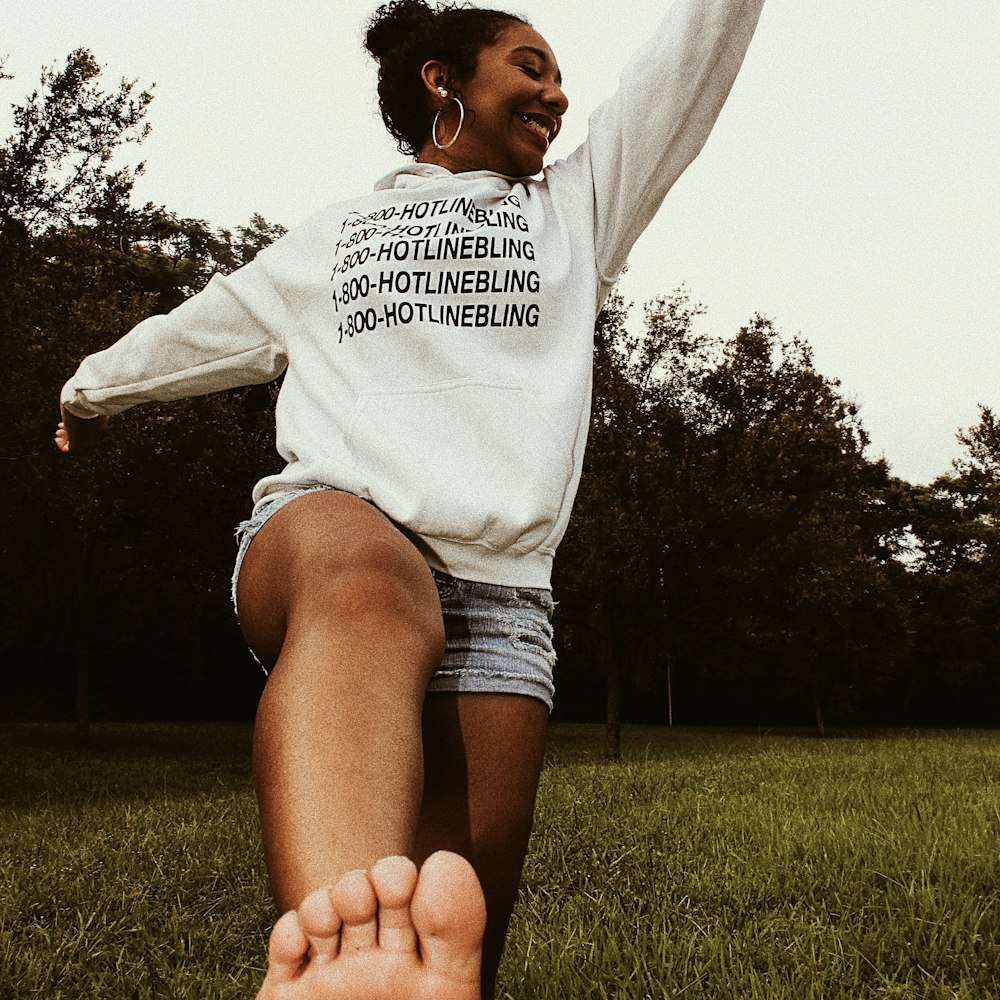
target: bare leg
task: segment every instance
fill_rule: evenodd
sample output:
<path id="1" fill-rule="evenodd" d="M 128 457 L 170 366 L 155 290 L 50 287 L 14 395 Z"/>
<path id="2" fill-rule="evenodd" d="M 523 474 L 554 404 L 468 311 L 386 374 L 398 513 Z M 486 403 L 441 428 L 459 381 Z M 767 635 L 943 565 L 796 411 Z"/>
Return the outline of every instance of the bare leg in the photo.
<path id="1" fill-rule="evenodd" d="M 238 604 L 244 635 L 263 663 L 274 666 L 259 705 L 254 739 L 254 771 L 269 878 L 280 911 L 292 910 L 315 888 L 335 882 L 345 871 L 370 868 L 379 857 L 412 854 L 422 793 L 421 715 L 426 686 L 442 656 L 443 630 L 437 593 L 424 560 L 408 540 L 376 509 L 351 495 L 319 491 L 292 501 L 265 524 L 247 551 L 239 579 Z"/>
<path id="2" fill-rule="evenodd" d="M 483 948 L 482 1000 L 494 1000 L 496 978 L 511 914 L 515 905 L 532 823 L 536 793 L 543 757 L 549 709 L 539 700 L 517 695 L 432 693 L 427 696 L 424 713 L 425 786 L 415 856 L 418 863 L 438 849 L 456 852 L 469 859 L 482 885 L 488 910 Z"/>
<path id="3" fill-rule="evenodd" d="M 286 913 L 274 931 L 272 953 L 280 962 L 261 995 L 270 997 L 282 976 L 297 984 L 288 996 L 325 998 L 325 992 L 301 992 L 316 981 L 288 971 L 294 966 L 317 968 L 318 957 L 333 954 L 318 930 L 315 890 L 354 869 L 370 869 L 378 857 L 413 854 L 421 861 L 442 847 L 468 856 L 485 888 L 489 913 L 481 996 L 490 1000 L 529 835 L 547 720 L 547 707 L 532 698 L 498 695 L 432 695 L 424 703 L 426 684 L 441 660 L 443 637 L 440 607 L 431 576 L 417 550 L 377 510 L 354 497 L 324 491 L 301 497 L 271 517 L 250 547 L 240 575 L 238 601 L 244 633 L 257 654 L 273 670 L 261 701 L 255 733 L 254 766 L 269 875 L 277 905 L 285 912 L 303 904 L 301 916 Z M 419 895 L 426 911 L 451 905 L 458 894 L 468 896 L 461 877 L 451 886 L 440 870 Z M 337 998 L 359 996 L 375 984 L 356 982 L 356 992 L 330 993 Z M 334 903 L 336 919 L 352 927 L 340 903 Z M 397 997 L 383 984 L 371 996 Z M 427 751 L 426 773 L 421 744 L 421 714 Z M 425 772 L 428 792 L 421 806 Z"/>

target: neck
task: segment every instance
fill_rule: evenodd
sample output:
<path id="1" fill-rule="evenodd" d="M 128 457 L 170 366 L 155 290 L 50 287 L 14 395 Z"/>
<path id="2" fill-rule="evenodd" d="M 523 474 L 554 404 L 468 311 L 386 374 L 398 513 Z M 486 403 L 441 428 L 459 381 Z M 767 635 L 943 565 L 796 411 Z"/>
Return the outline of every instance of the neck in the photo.
<path id="1" fill-rule="evenodd" d="M 444 168 L 453 173 L 460 173 L 480 169 L 487 169 L 468 162 L 453 148 L 442 150 L 429 141 L 419 150 L 415 162 L 436 165 Z"/>

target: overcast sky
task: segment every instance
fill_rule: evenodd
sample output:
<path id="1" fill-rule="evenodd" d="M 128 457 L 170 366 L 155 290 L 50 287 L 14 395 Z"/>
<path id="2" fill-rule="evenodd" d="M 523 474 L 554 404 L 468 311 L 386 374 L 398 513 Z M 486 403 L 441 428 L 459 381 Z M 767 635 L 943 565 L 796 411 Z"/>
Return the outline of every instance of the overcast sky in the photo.
<path id="1" fill-rule="evenodd" d="M 858 403 L 874 457 L 885 456 L 895 474 L 920 483 L 946 471 L 959 452 L 954 432 L 976 422 L 978 402 L 1000 409 L 1000 5 L 994 0 L 769 0 L 743 69 L 707 147 L 673 189 L 656 220 L 634 249 L 621 289 L 637 305 L 683 284 L 708 309 L 704 329 L 728 336 L 758 311 L 772 318 L 783 335 L 802 335 L 814 348 L 817 367 Z M 291 227 L 330 201 L 366 191 L 401 159 L 379 121 L 374 94 L 375 66 L 360 49 L 364 23 L 376 4 L 359 0 L 130 0 L 5 0 L 0 46 L 15 80 L 0 82 L 0 130 L 10 132 L 9 106 L 34 88 L 41 65 L 59 65 L 75 47 L 89 47 L 114 81 L 123 76 L 155 88 L 138 197 L 217 225 L 236 226 L 256 212 Z M 529 0 L 508 5 L 496 4 L 526 15 L 553 45 L 572 106 L 551 156 L 564 156 L 585 136 L 588 113 L 615 89 L 620 68 L 669 5 L 659 0 Z"/>

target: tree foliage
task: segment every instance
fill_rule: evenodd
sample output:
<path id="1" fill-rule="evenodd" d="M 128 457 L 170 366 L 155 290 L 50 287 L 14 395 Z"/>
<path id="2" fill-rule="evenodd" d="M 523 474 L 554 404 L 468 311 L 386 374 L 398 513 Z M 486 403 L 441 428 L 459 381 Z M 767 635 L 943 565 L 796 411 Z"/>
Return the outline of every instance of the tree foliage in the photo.
<path id="1" fill-rule="evenodd" d="M 777 718 L 788 704 L 809 705 L 822 729 L 825 707 L 847 708 L 863 693 L 873 696 L 893 679 L 892 643 L 900 630 L 894 578 L 903 572 L 895 561 L 907 522 L 884 463 L 865 458 L 867 439 L 854 406 L 840 396 L 838 384 L 816 372 L 808 345 L 799 339 L 782 340 L 771 321 L 759 316 L 725 343 L 697 331 L 694 320 L 701 312 L 682 291 L 650 304 L 642 332 L 629 331 L 623 302 L 614 298 L 599 323 L 595 359 L 595 412 L 585 473 L 559 582 L 581 609 L 570 614 L 586 624 L 576 648 L 602 651 L 597 666 L 611 677 L 611 703 L 622 664 L 631 665 L 631 677 L 621 676 L 645 701 L 664 701 L 667 670 L 688 676 L 688 686 L 738 687 L 738 698 L 716 698 L 715 707 L 725 718 L 726 702 L 746 711 L 747 693 L 760 719 Z"/>
<path id="2" fill-rule="evenodd" d="M 33 237 L 57 229 L 81 226 L 98 227 L 107 239 L 117 235 L 135 178 L 142 172 L 142 164 L 111 169 L 112 158 L 122 146 L 141 143 L 151 128 L 144 118 L 153 95 L 148 91 L 135 92 L 135 82 L 123 80 L 117 89 L 105 92 L 100 85 L 101 68 L 88 50 L 80 49 L 70 54 L 62 70 L 43 69 L 40 85 L 23 104 L 13 107 L 14 132 L 0 152 L 0 234 L 16 228 Z"/>
<path id="3" fill-rule="evenodd" d="M 908 666 L 907 706 L 909 715 L 917 715 L 922 705 L 963 703 L 970 688 L 980 691 L 983 716 L 974 716 L 976 721 L 993 722 L 993 708 L 1000 693 L 1000 427 L 990 407 L 980 407 L 980 422 L 957 435 L 965 454 L 954 462 L 952 472 L 939 477 L 926 487 L 913 488 L 911 501 L 914 554 L 912 567 L 913 653 Z"/>
<path id="4" fill-rule="evenodd" d="M 148 133 L 149 92 L 126 80 L 106 91 L 94 56 L 79 49 L 59 71 L 44 70 L 37 90 L 13 110 L 14 131 L 0 150 L 0 324 L 13 364 L 7 388 L 8 416 L 3 430 L 4 500 L 15 530 L 3 533 L 0 605 L 4 625 L 0 647 L 8 662 L 30 662 L 33 671 L 9 675 L 8 707 L 30 713 L 72 699 L 72 677 L 97 669 L 97 708 L 116 713 L 140 703 L 143 711 L 199 716 L 206 698 L 233 674 L 211 672 L 220 652 L 242 664 L 250 691 L 253 677 L 232 625 L 226 583 L 232 525 L 244 517 L 251 482 L 275 461 L 266 411 L 273 393 L 264 388 L 139 409 L 116 423 L 105 447 L 92 457 L 65 459 L 51 446 L 60 387 L 85 355 L 110 344 L 147 315 L 168 310 L 205 285 L 212 274 L 240 267 L 283 230 L 258 216 L 234 231 L 214 230 L 202 220 L 184 219 L 158 205 L 134 206 L 131 191 L 142 166 L 120 162 Z M 32 672 L 46 682 L 31 684 Z"/>

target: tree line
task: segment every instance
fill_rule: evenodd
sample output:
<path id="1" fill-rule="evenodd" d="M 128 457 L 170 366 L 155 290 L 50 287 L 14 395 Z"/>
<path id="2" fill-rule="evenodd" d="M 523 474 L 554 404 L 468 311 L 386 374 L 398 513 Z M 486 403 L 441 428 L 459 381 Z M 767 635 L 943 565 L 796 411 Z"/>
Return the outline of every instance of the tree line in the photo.
<path id="1" fill-rule="evenodd" d="M 697 331 L 698 309 L 682 290 L 647 305 L 644 328 L 631 331 L 622 299 L 613 298 L 597 323 L 594 418 L 577 508 L 556 566 L 568 632 L 563 664 L 607 682 L 589 691 L 591 712 L 604 698 L 609 722 L 609 756 L 617 754 L 615 722 L 623 712 L 654 721 L 778 724 L 811 722 L 823 734 L 829 720 L 870 724 L 993 724 L 1000 687 L 1000 430 L 992 410 L 981 406 L 979 424 L 958 434 L 965 455 L 929 485 L 912 485 L 866 454 L 868 439 L 855 406 L 841 395 L 839 383 L 817 372 L 807 342 L 781 337 L 771 320 L 758 316 L 723 342 Z"/>
<path id="2" fill-rule="evenodd" d="M 596 323 L 592 433 L 574 517 L 556 562 L 559 708 L 564 717 L 607 717 L 611 757 L 620 718 L 682 723 L 799 724 L 991 724 L 1000 689 L 1000 427 L 989 408 L 960 437 L 964 456 L 930 485 L 912 485 L 866 454 L 868 439 L 855 406 L 816 368 L 807 342 L 782 336 L 772 321 L 759 315 L 725 341 L 700 332 L 700 308 L 680 289 L 647 305 L 643 323 L 633 322 L 621 297 L 612 296 Z M 248 718 L 263 684 L 239 637 L 228 596 L 235 525 L 247 515 L 251 485 L 280 464 L 272 439 L 275 384 L 135 409 L 116 421 L 98 454 L 67 460 L 51 446 L 59 387 L 85 355 L 108 345 L 146 315 L 171 309 L 218 273 L 239 268 L 284 230 L 258 216 L 232 231 L 178 216 L 161 206 L 133 204 L 133 185 L 143 166 L 121 164 L 147 134 L 151 94 L 127 80 L 107 90 L 93 54 L 79 49 L 60 68 L 43 70 L 39 87 L 13 109 L 14 130 L 0 149 L 0 322 L 10 357 L 1 459 L 5 514 L 0 581 L 0 651 L 6 664 L 2 714 L 9 718 L 98 717 Z"/>

